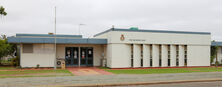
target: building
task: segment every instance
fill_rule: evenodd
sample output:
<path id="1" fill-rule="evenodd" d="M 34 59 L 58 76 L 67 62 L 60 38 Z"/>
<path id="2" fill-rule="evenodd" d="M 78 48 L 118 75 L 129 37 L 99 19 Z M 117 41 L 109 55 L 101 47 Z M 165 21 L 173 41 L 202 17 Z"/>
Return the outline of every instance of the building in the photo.
<path id="1" fill-rule="evenodd" d="M 54 65 L 55 57 L 65 59 L 67 66 L 96 66 L 105 65 L 111 68 L 118 68 L 141 67 L 168 67 L 201 66 L 210 66 L 210 58 L 211 36 L 211 32 L 197 32 L 177 31 L 155 30 L 142 30 L 122 29 L 113 28 L 97 34 L 92 38 L 84 38 L 80 35 L 61 35 L 39 34 L 16 34 L 16 37 L 9 37 L 8 40 L 9 43 L 17 43 L 20 47 L 20 61 L 22 67 L 36 67 L 37 63 L 42 67 L 53 67 Z M 55 50 L 55 38 L 56 36 L 56 53 Z"/>

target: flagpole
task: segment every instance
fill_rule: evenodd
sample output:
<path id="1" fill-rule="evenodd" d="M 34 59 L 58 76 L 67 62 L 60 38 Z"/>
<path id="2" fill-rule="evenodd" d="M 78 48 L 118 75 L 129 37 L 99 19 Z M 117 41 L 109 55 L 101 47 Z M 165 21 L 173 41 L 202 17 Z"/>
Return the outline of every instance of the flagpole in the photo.
<path id="1" fill-rule="evenodd" d="M 54 70 L 56 70 L 57 69 L 56 64 L 57 66 L 56 61 L 57 61 L 56 58 L 56 5 L 55 7 L 55 22 L 54 29 L 55 27 L 54 34 L 55 32 L 54 37 L 55 42 L 54 47 L 55 48 L 54 51 L 55 55 L 54 64 Z"/>

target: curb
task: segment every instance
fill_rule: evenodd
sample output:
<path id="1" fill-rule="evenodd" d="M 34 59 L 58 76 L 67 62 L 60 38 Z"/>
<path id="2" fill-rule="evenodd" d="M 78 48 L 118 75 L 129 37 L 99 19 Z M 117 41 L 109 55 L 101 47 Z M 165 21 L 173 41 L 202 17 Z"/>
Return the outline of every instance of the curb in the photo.
<path id="1" fill-rule="evenodd" d="M 146 85 L 161 84 L 166 84 L 179 83 L 183 83 L 198 82 L 211 82 L 218 81 L 222 81 L 222 77 L 221 79 L 204 79 L 190 80 L 182 80 L 168 81 L 160 81 L 146 82 L 132 82 L 128 83 L 130 82 L 121 83 L 117 83 L 103 84 L 86 84 L 88 85 L 83 84 L 69 85 L 54 86 L 46 86 L 49 87 L 97 87 L 112 86 L 120 86 L 135 85 Z"/>

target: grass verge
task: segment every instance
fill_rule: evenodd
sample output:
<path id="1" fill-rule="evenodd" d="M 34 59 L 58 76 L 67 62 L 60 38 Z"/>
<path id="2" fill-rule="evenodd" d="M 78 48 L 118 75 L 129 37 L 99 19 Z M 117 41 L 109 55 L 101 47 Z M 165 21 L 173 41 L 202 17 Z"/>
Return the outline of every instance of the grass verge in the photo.
<path id="1" fill-rule="evenodd" d="M 56 70 L 12 70 L 16 68 L 11 67 L 1 67 L 0 70 L 0 78 L 11 78 L 26 77 L 47 77 L 62 76 L 73 76 L 73 74 L 67 70 L 58 69 Z"/>
<path id="2" fill-rule="evenodd" d="M 103 70 L 116 74 L 156 74 L 171 73 L 185 73 L 200 72 L 222 72 L 222 67 L 208 67 L 206 68 L 176 68 L 160 69 L 120 69 L 118 70 L 106 69 Z"/>
<path id="3" fill-rule="evenodd" d="M 15 69 L 15 67 L 0 67 L 0 70 L 8 70 Z"/>

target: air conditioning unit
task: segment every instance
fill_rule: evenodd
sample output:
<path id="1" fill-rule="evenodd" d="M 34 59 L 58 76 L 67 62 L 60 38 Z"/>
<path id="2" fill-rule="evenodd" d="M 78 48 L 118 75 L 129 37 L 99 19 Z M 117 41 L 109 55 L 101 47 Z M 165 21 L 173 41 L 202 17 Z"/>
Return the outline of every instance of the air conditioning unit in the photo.
<path id="1" fill-rule="evenodd" d="M 62 67 L 62 64 L 64 60 L 63 58 L 57 58 L 57 59 L 56 63 L 57 67 Z"/>

